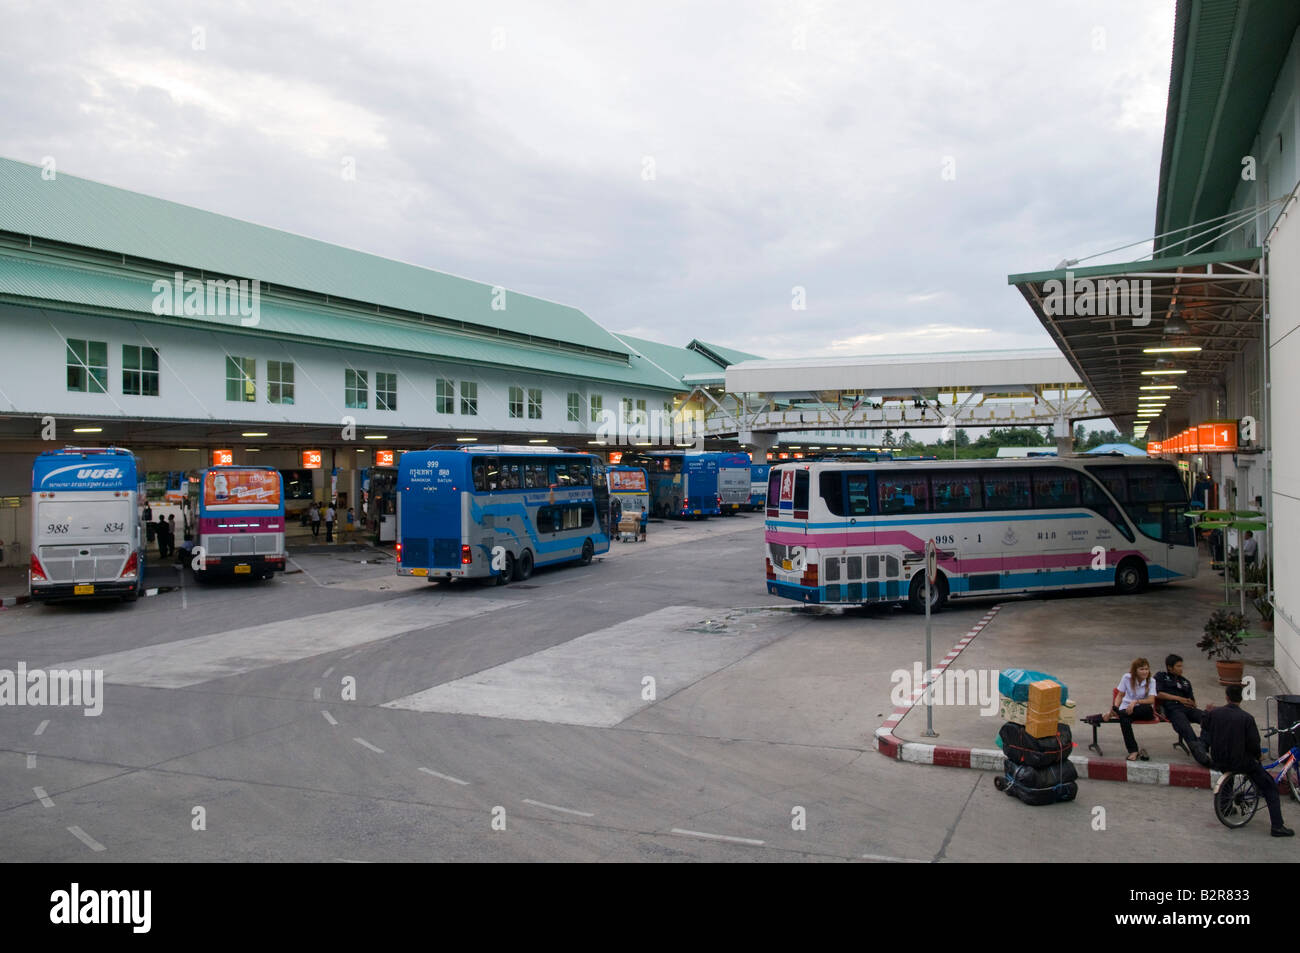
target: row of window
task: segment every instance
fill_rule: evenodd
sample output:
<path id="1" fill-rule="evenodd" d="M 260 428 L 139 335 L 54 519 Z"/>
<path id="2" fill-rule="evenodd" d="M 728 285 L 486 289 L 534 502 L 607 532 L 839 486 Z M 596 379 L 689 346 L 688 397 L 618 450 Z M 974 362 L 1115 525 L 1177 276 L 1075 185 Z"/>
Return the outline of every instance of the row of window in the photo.
<path id="1" fill-rule="evenodd" d="M 107 342 L 67 339 L 67 390 L 102 394 L 108 391 Z M 122 394 L 159 397 L 159 352 L 150 346 L 122 345 Z M 257 359 L 227 355 L 225 363 L 226 400 L 240 402 L 257 401 Z M 294 404 L 294 362 L 267 360 L 266 365 L 266 401 L 275 404 Z M 543 416 L 543 389 L 510 386 L 508 396 L 508 410 L 510 418 L 540 420 Z M 370 371 L 349 368 L 344 371 L 344 401 L 348 409 L 370 408 Z M 397 411 L 397 374 L 389 372 L 374 372 L 374 406 L 376 410 Z M 442 415 L 456 413 L 457 381 L 440 377 L 435 380 L 435 410 Z M 459 414 L 466 416 L 478 415 L 478 382 L 461 380 L 459 384 Z M 622 399 L 623 422 L 627 424 L 646 420 L 646 400 L 641 399 L 634 401 Z M 582 395 L 578 392 L 567 393 L 567 421 L 582 421 Z M 589 397 L 591 423 L 602 423 L 603 396 L 595 393 Z M 664 403 L 666 413 L 672 405 Z"/>
<path id="2" fill-rule="evenodd" d="M 538 510 L 536 521 L 537 533 L 552 533 L 568 530 L 589 528 L 594 522 L 594 506 L 590 503 L 544 506 Z"/>
<path id="3" fill-rule="evenodd" d="M 542 489 L 554 486 L 562 488 L 592 485 L 592 464 L 588 461 L 574 460 L 544 461 L 533 458 L 485 457 L 474 460 L 471 471 L 474 489 L 480 492 L 525 489 Z"/>

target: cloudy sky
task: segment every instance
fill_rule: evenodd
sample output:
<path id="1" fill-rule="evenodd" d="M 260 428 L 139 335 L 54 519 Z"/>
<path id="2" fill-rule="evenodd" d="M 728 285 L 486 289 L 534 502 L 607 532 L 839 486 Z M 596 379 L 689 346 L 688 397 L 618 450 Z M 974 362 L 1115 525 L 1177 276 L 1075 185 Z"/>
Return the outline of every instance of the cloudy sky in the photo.
<path id="1" fill-rule="evenodd" d="M 575 305 L 606 327 L 682 345 L 694 336 L 772 357 L 1050 346 L 1050 342 L 1006 277 L 1151 236 L 1172 39 L 1173 0 L 845 2 L 528 2 L 339 4 L 329 3 L 0 2 L 8 29 L 0 41 L 0 154 L 31 162 L 55 156 L 58 170 Z"/>

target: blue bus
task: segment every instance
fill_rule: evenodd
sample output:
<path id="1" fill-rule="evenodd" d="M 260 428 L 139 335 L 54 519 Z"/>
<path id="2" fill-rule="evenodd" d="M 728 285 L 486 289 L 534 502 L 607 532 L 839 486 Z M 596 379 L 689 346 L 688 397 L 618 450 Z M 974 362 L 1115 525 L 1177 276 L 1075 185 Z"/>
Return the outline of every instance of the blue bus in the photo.
<path id="1" fill-rule="evenodd" d="M 133 602 L 141 591 L 145 568 L 145 545 L 140 514 L 141 495 L 134 455 L 129 450 L 113 448 L 69 448 L 40 454 L 34 462 L 32 484 L 32 544 L 29 565 L 29 591 L 33 600 L 115 596 Z"/>
<path id="2" fill-rule="evenodd" d="M 651 511 L 658 517 L 701 518 L 721 515 L 722 510 L 718 487 L 718 475 L 719 465 L 724 453 L 667 450 L 632 453 L 625 453 L 621 459 L 621 464 L 644 468 L 648 474 Z"/>
<path id="3" fill-rule="evenodd" d="M 595 455 L 523 446 L 482 446 L 474 447 L 442 447 L 404 453 L 399 461 L 397 489 L 397 574 L 427 577 L 430 582 L 471 578 L 503 584 L 528 579 L 535 567 L 575 561 L 587 566 L 595 555 L 609 552 L 611 538 L 607 529 L 609 498 L 604 463 Z"/>
<path id="4" fill-rule="evenodd" d="M 749 504 L 747 508 L 751 511 L 760 511 L 764 509 L 767 493 L 768 478 L 771 464 L 751 464 L 751 478 Z"/>

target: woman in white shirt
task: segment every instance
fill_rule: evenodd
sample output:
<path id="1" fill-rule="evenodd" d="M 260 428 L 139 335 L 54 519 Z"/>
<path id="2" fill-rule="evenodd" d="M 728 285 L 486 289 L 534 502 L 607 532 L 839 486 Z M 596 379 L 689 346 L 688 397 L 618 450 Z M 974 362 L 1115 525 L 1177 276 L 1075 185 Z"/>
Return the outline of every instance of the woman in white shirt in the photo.
<path id="1" fill-rule="evenodd" d="M 1144 754 L 1136 743 L 1132 728 L 1132 722 L 1154 719 L 1154 704 L 1156 700 L 1156 691 L 1149 664 L 1147 659 L 1139 657 L 1132 662 L 1130 669 L 1121 679 L 1115 690 L 1123 696 L 1112 709 L 1112 717 L 1118 718 L 1128 754 L 1127 760 L 1136 761 Z"/>

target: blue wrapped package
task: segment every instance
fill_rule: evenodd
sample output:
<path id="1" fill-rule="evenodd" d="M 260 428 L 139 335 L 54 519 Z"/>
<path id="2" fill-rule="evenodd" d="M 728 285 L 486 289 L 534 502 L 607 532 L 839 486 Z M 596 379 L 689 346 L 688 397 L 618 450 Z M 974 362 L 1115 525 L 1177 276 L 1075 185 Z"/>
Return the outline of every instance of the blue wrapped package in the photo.
<path id="1" fill-rule="evenodd" d="M 1041 672 L 1018 669 L 1006 669 L 999 674 L 999 693 L 1015 701 L 1027 704 L 1029 685 L 1034 682 L 1046 679 L 1061 685 L 1061 703 L 1065 704 L 1068 700 L 1068 690 L 1064 683 L 1052 676 Z"/>

